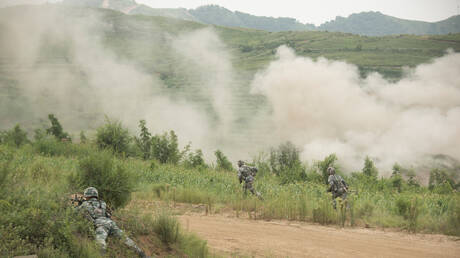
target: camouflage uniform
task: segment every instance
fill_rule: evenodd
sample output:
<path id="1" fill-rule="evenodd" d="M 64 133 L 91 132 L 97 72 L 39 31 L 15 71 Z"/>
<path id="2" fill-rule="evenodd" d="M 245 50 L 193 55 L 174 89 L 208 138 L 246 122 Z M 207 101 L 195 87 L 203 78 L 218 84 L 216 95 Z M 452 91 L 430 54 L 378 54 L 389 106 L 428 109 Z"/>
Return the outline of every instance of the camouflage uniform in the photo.
<path id="1" fill-rule="evenodd" d="M 328 191 L 332 192 L 333 204 L 334 209 L 336 209 L 336 198 L 340 197 L 342 200 L 346 200 L 347 196 L 348 186 L 344 180 L 340 175 L 336 175 L 335 173 L 335 169 L 331 167 L 329 169 L 328 167 L 329 174 L 330 174 L 328 178 L 329 189 Z"/>
<path id="2" fill-rule="evenodd" d="M 246 165 L 241 161 L 239 161 L 238 164 L 239 168 L 238 169 L 238 176 L 240 184 L 244 181 L 244 187 L 243 185 L 245 195 L 247 194 L 247 190 L 248 190 L 259 198 L 262 199 L 261 194 L 254 189 L 253 184 L 257 170 L 257 168 L 248 166 Z"/>
<path id="3" fill-rule="evenodd" d="M 106 240 L 109 235 L 114 235 L 122 239 L 124 238 L 124 243 L 138 253 L 140 257 L 146 257 L 144 252 L 135 244 L 133 240 L 126 236 L 123 232 L 110 217 L 111 217 L 110 213 L 107 210 L 107 206 L 105 202 L 98 199 L 98 194 L 96 189 L 92 187 L 85 189 L 85 197 L 89 197 L 90 199 L 83 201 L 81 205 L 77 209 L 81 212 L 83 212 L 88 219 L 95 225 L 96 233 L 95 239 L 97 243 L 101 245 L 102 248 L 105 252 L 106 246 Z"/>

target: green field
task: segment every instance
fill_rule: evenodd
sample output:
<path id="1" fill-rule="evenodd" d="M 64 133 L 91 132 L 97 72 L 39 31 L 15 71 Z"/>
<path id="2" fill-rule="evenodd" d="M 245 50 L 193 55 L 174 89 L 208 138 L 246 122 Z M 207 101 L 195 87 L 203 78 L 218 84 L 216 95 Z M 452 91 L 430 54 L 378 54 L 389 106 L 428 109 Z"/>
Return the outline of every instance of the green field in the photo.
<path id="1" fill-rule="evenodd" d="M 157 200 L 172 204 L 181 203 L 204 204 L 208 213 L 232 212 L 237 216 L 268 220 L 279 219 L 303 221 L 343 227 L 361 227 L 384 228 L 421 233 L 437 233 L 460 236 L 460 197 L 450 184 L 438 183 L 429 188 L 407 179 L 396 177 L 387 179 L 367 176 L 358 171 L 344 178 L 349 182 L 351 191 L 346 205 L 339 203 L 337 211 L 332 208 L 330 195 L 327 191 L 318 166 L 308 166 L 305 175 L 286 183 L 282 175 L 273 175 L 266 160 L 258 159 L 255 164 L 260 168 L 254 187 L 264 196 L 264 202 L 250 195 L 245 197 L 234 170 L 223 170 L 214 165 L 210 166 L 202 162 L 193 163 L 194 158 L 186 155 L 176 162 L 163 164 L 156 159 L 142 160 L 140 156 L 123 157 L 99 150 L 95 140 L 85 144 L 75 144 L 57 141 L 48 137 L 18 147 L 4 142 L 0 147 L 1 194 L 0 204 L 2 208 L 0 232 L 6 241 L 0 241 L 0 255 L 21 255 L 37 253 L 42 257 L 76 255 L 80 257 L 98 257 L 97 248 L 91 243 L 91 227 L 73 214 L 66 197 L 75 192 L 82 191 L 78 185 L 85 186 L 77 178 L 92 181 L 109 203 L 116 203 L 113 196 L 124 196 L 136 202 Z M 146 210 L 142 206 L 132 210 L 122 209 L 126 202 L 115 211 L 115 220 L 136 239 L 144 239 L 143 247 L 161 253 L 179 254 L 184 253 L 201 257 L 208 256 L 205 244 L 195 237 L 183 235 L 172 245 L 162 244 L 160 235 L 154 230 L 151 214 L 161 214 L 161 210 Z M 111 240 L 111 255 L 122 257 L 130 254 Z M 117 195 L 117 190 L 129 183 L 132 190 L 124 190 Z M 113 163 L 113 168 L 106 168 L 104 159 Z M 87 166 L 92 167 L 91 174 L 84 174 Z M 43 231 L 43 224 L 48 225 L 50 230 Z M 113 175 L 124 181 L 121 185 Z"/>

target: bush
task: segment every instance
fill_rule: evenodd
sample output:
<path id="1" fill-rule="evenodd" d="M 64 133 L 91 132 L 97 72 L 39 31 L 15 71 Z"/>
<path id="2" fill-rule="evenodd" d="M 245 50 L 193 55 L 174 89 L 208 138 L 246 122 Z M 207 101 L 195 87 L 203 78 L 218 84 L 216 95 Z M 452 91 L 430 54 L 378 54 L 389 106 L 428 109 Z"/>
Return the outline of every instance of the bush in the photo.
<path id="1" fill-rule="evenodd" d="M 216 158 L 216 169 L 220 170 L 233 171 L 234 169 L 231 162 L 229 161 L 228 160 L 226 156 L 219 150 L 216 150 L 214 154 L 215 154 Z"/>
<path id="2" fill-rule="evenodd" d="M 187 167 L 192 168 L 203 167 L 201 168 L 207 167 L 207 166 L 204 160 L 202 151 L 198 149 L 194 152 L 188 153 L 184 161 L 184 165 Z"/>
<path id="3" fill-rule="evenodd" d="M 282 183 L 289 183 L 306 179 L 305 169 L 300 160 L 299 155 L 300 151 L 290 142 L 285 142 L 287 143 L 282 144 L 276 149 L 271 150 L 269 159 L 271 170 L 274 174 L 278 175 L 281 179 Z"/>
<path id="4" fill-rule="evenodd" d="M 337 159 L 337 158 L 335 154 L 331 154 L 324 159 L 324 160 L 317 163 L 317 166 L 321 173 L 323 179 L 323 183 L 328 184 L 328 180 L 329 174 L 327 170 L 330 167 L 334 167 L 337 174 L 339 171 L 339 170 L 337 166 L 336 167 L 334 163 Z"/>
<path id="5" fill-rule="evenodd" d="M 177 136 L 173 130 L 168 133 L 164 133 L 163 135 L 156 135 L 152 137 L 152 157 L 156 159 L 161 163 L 164 164 L 164 163 L 177 164 L 181 158 L 181 154 L 178 148 L 178 140 Z"/>
<path id="6" fill-rule="evenodd" d="M 87 138 L 83 130 L 82 132 L 81 130 L 80 135 L 80 143 L 82 144 L 86 144 L 87 142 Z"/>
<path id="7" fill-rule="evenodd" d="M 19 147 L 24 144 L 28 143 L 29 141 L 27 137 L 27 133 L 21 129 L 20 125 L 18 123 L 14 128 L 8 131 L 4 132 L 3 133 L 0 137 L 0 143 L 4 143 L 13 145 L 17 147 Z"/>
<path id="8" fill-rule="evenodd" d="M 367 156 L 366 155 L 364 166 L 362 170 L 362 173 L 367 176 L 376 179 L 378 174 L 378 171 L 374 164 L 374 162 Z"/>
<path id="9" fill-rule="evenodd" d="M 436 190 L 436 192 L 441 193 L 451 193 L 454 187 L 455 187 L 455 183 L 453 179 L 449 177 L 449 176 L 446 171 L 437 168 L 430 171 L 429 184 L 428 186 L 430 190 Z"/>
<path id="10" fill-rule="evenodd" d="M 114 165 L 114 159 L 111 153 L 106 151 L 95 152 L 80 161 L 77 173 L 72 174 L 69 178 L 70 183 L 75 187 L 78 187 L 80 191 L 87 187 L 95 187 L 99 192 L 99 197 L 108 203 L 108 205 L 114 209 L 125 206 L 130 199 L 130 195 L 134 190 L 134 181 L 132 177 L 124 167 L 118 164 Z"/>
<path id="11" fill-rule="evenodd" d="M 64 199 L 59 196 L 66 196 L 58 189 L 53 188 L 49 189 L 43 189 L 43 186 L 22 185 L 14 184 L 12 180 L 7 184 L 2 185 L 2 189 L 9 193 L 0 195 L 0 207 L 1 207 L 0 218 L 0 257 L 11 257 L 21 255 L 37 254 L 40 257 L 97 257 L 97 253 L 95 245 L 88 242 L 88 238 L 92 233 L 92 226 L 82 217 L 76 214 L 72 208 L 68 207 Z M 20 181 L 23 183 L 26 179 L 21 177 Z"/>
<path id="12" fill-rule="evenodd" d="M 96 143 L 100 149 L 111 149 L 114 153 L 123 154 L 121 153 L 127 154 L 129 151 L 129 144 L 131 140 L 128 130 L 122 126 L 121 122 L 117 121 L 112 121 L 107 118 L 106 120 L 106 124 L 102 126 L 97 129 L 96 138 Z"/>
<path id="13" fill-rule="evenodd" d="M 179 230 L 179 224 L 176 218 L 172 217 L 168 212 L 164 211 L 162 211 L 156 215 L 153 225 L 153 229 L 154 231 L 162 242 L 168 245 L 170 245 L 177 242 L 180 234 Z"/>

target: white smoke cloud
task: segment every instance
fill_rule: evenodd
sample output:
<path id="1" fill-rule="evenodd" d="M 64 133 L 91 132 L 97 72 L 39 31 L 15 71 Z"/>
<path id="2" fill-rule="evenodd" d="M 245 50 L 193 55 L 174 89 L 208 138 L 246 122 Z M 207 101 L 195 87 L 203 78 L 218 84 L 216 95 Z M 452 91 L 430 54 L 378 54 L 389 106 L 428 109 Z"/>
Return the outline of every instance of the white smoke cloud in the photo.
<path id="1" fill-rule="evenodd" d="M 341 163 L 349 170 L 361 169 L 366 154 L 375 159 L 378 167 L 388 171 L 394 162 L 411 165 L 430 154 L 446 154 L 460 160 L 460 82 L 457 74 L 460 69 L 460 54 L 449 52 L 445 56 L 406 71 L 406 77 L 395 83 L 387 81 L 376 73 L 362 80 L 356 65 L 320 58 L 316 60 L 297 56 L 287 47 L 278 48 L 278 58 L 257 74 L 251 84 L 251 93 L 265 97 L 269 107 L 249 103 L 255 96 L 245 96 L 240 91 L 246 86 L 240 85 L 232 65 L 230 52 L 212 29 L 203 29 L 176 36 L 157 35 L 161 39 L 152 42 L 151 49 L 144 49 L 145 53 L 157 53 L 167 49 L 174 60 L 173 76 L 180 76 L 185 83 L 179 91 L 167 90 L 156 74 L 144 71 L 139 65 L 122 58 L 104 44 L 103 33 L 110 33 L 113 26 L 109 20 L 100 18 L 98 12 L 68 16 L 63 9 L 44 8 L 21 10 L 21 22 L 10 22 L 12 17 L 0 17 L 3 28 L 0 40 L 0 56 L 5 60 L 1 72 L 0 89 L 8 89 L 8 80 L 17 82 L 20 107 L 10 101 L 7 108 L 16 108 L 10 112 L 0 112 L 2 125 L 9 128 L 16 123 L 46 118 L 48 113 L 56 113 L 66 130 L 77 132 L 102 125 L 104 114 L 122 121 L 135 135 L 139 119 L 145 119 L 152 133 L 176 130 L 182 145 L 192 141 L 192 148 L 202 148 L 209 161 L 213 160 L 213 152 L 220 148 L 231 160 L 249 159 L 260 151 L 289 140 L 302 148 L 302 158 L 307 161 L 320 160 L 332 153 L 336 153 Z M 46 51 L 62 51 L 66 60 L 53 60 Z"/>
<path id="2" fill-rule="evenodd" d="M 317 61 L 308 58 L 298 57 L 288 48 L 283 46 L 278 49 L 278 59 L 272 62 L 267 69 L 257 74 L 252 84 L 252 93 L 266 95 L 273 108 L 273 115 L 271 119 L 276 128 L 276 135 L 282 141 L 289 140 L 303 147 L 302 157 L 306 160 L 319 160 L 332 153 L 336 153 L 341 163 L 348 169 L 361 169 L 366 154 L 375 159 L 378 166 L 388 172 L 395 162 L 406 164 L 414 164 L 430 154 L 445 154 L 460 159 L 460 80 L 457 79 L 460 69 L 460 54 L 450 53 L 429 63 L 408 71 L 407 76 L 398 82 L 392 83 L 385 80 L 378 74 L 373 74 L 366 79 L 361 79 L 356 66 L 339 61 L 330 61 L 320 57 Z"/>

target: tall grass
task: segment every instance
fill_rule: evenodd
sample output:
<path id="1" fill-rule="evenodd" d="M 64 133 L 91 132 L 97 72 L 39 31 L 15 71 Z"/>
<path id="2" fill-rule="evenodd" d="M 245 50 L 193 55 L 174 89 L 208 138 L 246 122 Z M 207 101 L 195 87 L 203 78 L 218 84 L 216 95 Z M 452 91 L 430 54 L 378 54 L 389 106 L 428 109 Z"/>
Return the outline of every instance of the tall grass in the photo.
<path id="1" fill-rule="evenodd" d="M 68 179 L 69 175 L 81 172 L 81 164 L 79 160 L 88 160 L 92 157 L 84 158 L 79 154 L 89 151 L 91 155 L 97 155 L 99 150 L 82 145 L 68 145 L 77 150 L 68 156 L 57 153 L 57 155 L 45 155 L 36 152 L 35 145 L 26 145 L 19 148 L 0 144 L 0 257 L 36 254 L 40 257 L 102 257 L 94 241 L 94 227 L 85 218 L 74 212 L 68 199 L 69 194 L 76 188 Z M 175 256 L 204 257 L 208 255 L 206 242 L 192 235 L 180 231 L 171 247 L 167 247 L 161 240 L 155 241 L 160 238 L 154 229 L 155 223 L 163 225 L 161 221 L 153 218 L 146 218 L 140 214 L 116 213 L 115 220 L 124 231 L 135 239 L 139 236 L 146 236 L 147 240 L 140 243 L 142 247 L 155 251 L 161 250 L 162 254 Z M 121 159 L 110 155 L 106 158 L 114 163 L 112 171 L 116 174 L 116 169 L 118 165 L 126 166 L 133 180 L 138 184 L 138 178 L 132 168 L 145 165 L 136 161 Z M 119 240 L 109 238 L 109 249 L 107 255 L 114 257 L 135 257 L 135 254 L 123 246 Z M 67 143 L 51 142 L 58 145 Z M 167 219 L 175 220 L 172 216 Z"/>
<path id="2" fill-rule="evenodd" d="M 152 185 L 149 191 L 158 192 L 147 197 L 178 202 L 201 203 L 209 206 L 224 205 L 232 208 L 238 216 L 248 213 L 251 218 L 270 219 L 282 219 L 308 221 L 323 224 L 334 224 L 342 226 L 390 227 L 415 232 L 435 232 L 454 235 L 460 235 L 460 229 L 449 227 L 449 223 L 456 225 L 459 215 L 457 205 L 460 201 L 459 193 L 439 194 L 430 191 L 424 187 L 416 187 L 404 186 L 401 193 L 393 185 L 391 180 L 362 177 L 347 178 L 353 190 L 349 195 L 346 203 L 341 206 L 338 199 L 337 211 L 333 209 L 331 195 L 326 192 L 326 186 L 316 181 L 310 182 L 299 182 L 288 184 L 280 184 L 278 177 L 267 175 L 258 177 L 255 182 L 255 188 L 263 194 L 264 201 L 257 200 L 254 196 L 245 196 L 235 174 L 216 171 L 212 169 L 190 169 L 180 166 L 160 165 L 151 170 L 146 164 L 137 164 L 144 167 L 141 177 L 145 185 Z"/>

